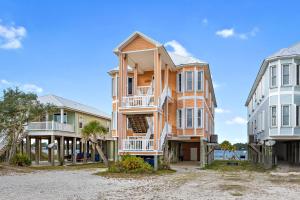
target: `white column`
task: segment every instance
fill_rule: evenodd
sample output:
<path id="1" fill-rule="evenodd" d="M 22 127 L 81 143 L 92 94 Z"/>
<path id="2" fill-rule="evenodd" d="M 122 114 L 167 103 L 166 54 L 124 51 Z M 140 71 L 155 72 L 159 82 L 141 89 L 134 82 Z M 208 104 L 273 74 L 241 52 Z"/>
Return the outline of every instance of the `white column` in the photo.
<path id="1" fill-rule="evenodd" d="M 64 123 L 64 109 L 60 109 L 60 123 Z"/>

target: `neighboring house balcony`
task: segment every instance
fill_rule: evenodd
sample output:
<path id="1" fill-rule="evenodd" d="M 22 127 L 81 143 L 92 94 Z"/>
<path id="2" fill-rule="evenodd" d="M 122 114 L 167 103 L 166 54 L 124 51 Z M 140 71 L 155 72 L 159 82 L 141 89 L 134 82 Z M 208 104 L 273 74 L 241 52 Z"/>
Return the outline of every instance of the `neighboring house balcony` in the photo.
<path id="1" fill-rule="evenodd" d="M 75 130 L 74 124 L 60 123 L 61 122 L 51 121 L 45 121 L 43 122 L 31 122 L 25 127 L 25 131 L 31 136 L 47 136 L 51 135 L 60 136 L 73 137 L 78 136 Z"/>

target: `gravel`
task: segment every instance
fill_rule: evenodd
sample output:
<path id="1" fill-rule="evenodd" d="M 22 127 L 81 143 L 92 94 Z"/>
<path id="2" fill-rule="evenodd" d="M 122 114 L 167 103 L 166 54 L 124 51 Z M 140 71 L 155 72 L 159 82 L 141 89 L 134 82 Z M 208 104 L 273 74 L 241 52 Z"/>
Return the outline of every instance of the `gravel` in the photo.
<path id="1" fill-rule="evenodd" d="M 271 173 L 239 172 L 220 172 L 205 170 L 200 170 L 196 165 L 175 165 L 176 173 L 162 176 L 153 176 L 136 179 L 125 179 L 107 178 L 95 175 L 98 170 L 55 171 L 38 171 L 22 174 L 18 173 L 0 176 L 0 199 L 7 200 L 13 199 L 20 200 L 34 200 L 47 199 L 70 200 L 128 199 L 196 199 L 245 199 L 249 200 L 258 199 L 270 200 L 277 199 L 299 199 L 300 193 L 300 175 L 296 174 L 289 174 L 282 179 L 282 174 Z"/>

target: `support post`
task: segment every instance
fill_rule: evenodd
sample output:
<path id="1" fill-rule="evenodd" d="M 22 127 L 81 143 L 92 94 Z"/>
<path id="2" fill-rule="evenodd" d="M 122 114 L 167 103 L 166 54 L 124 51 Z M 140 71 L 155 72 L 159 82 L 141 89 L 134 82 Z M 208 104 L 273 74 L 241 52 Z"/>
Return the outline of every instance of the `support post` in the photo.
<path id="1" fill-rule="evenodd" d="M 64 165 L 64 136 L 61 136 L 60 139 L 60 164 L 63 165 Z"/>
<path id="2" fill-rule="evenodd" d="M 72 146 L 73 144 L 73 149 L 72 153 L 73 159 L 72 157 L 73 164 L 76 164 L 76 157 L 77 159 L 76 150 L 76 137 L 74 137 L 73 139 Z"/>
<path id="3" fill-rule="evenodd" d="M 204 141 L 202 137 L 200 137 L 200 167 L 202 170 L 205 166 L 206 162 L 205 160 L 206 160 L 205 156 L 206 158 L 205 146 Z"/>
<path id="4" fill-rule="evenodd" d="M 60 109 L 60 123 L 64 123 L 64 109 Z"/>
<path id="5" fill-rule="evenodd" d="M 70 145 L 70 141 L 68 137 L 66 140 L 66 146 L 67 150 L 66 155 L 69 156 Z"/>
<path id="6" fill-rule="evenodd" d="M 54 164 L 54 146 L 50 149 L 51 153 L 50 160 L 51 161 L 51 165 L 54 166 L 55 162 Z M 52 136 L 51 134 L 51 144 L 54 143 L 54 139 L 55 139 L 53 134 Z"/>
<path id="7" fill-rule="evenodd" d="M 95 159 L 95 144 L 90 145 L 92 146 L 91 153 L 91 158 L 92 162 L 93 162 L 97 161 Z"/>
<path id="8" fill-rule="evenodd" d="M 39 138 L 36 137 L 35 140 L 35 161 L 36 165 L 39 165 L 39 150 L 40 150 L 39 146 L 40 142 L 39 144 Z"/>
<path id="9" fill-rule="evenodd" d="M 154 155 L 154 170 L 157 171 L 158 169 L 158 155 Z"/>
<path id="10" fill-rule="evenodd" d="M 29 159 L 31 159 L 31 139 L 27 134 L 26 139 L 26 152 Z"/>
<path id="11" fill-rule="evenodd" d="M 87 148 L 87 141 L 83 141 L 82 144 L 83 142 L 83 149 L 84 159 L 84 163 L 87 163 L 87 151 L 88 153 Z"/>
<path id="12" fill-rule="evenodd" d="M 52 149 L 48 148 L 48 162 L 51 163 L 51 150 Z M 48 147 L 50 143 L 51 145 L 51 138 L 49 138 L 48 141 Z"/>

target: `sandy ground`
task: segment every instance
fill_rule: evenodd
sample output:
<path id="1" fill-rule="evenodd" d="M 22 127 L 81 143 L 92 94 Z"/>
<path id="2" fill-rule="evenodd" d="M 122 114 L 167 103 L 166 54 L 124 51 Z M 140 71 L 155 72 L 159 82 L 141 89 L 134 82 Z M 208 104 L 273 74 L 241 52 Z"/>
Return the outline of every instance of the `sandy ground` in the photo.
<path id="1" fill-rule="evenodd" d="M 106 178 L 94 175 L 97 170 L 57 171 L 37 171 L 30 173 L 14 173 L 0 176 L 0 199 L 7 200 L 13 199 L 24 200 L 56 199 L 63 200 L 79 200 L 122 199 L 206 199 L 223 199 L 262 199 L 266 200 L 281 199 L 300 199 L 300 172 L 295 173 L 286 171 L 280 172 L 265 173 L 247 172 L 220 172 L 205 170 L 200 170 L 197 166 L 189 164 L 172 166 L 178 171 L 176 173 L 162 176 L 154 176 L 137 179 L 124 179 Z"/>

